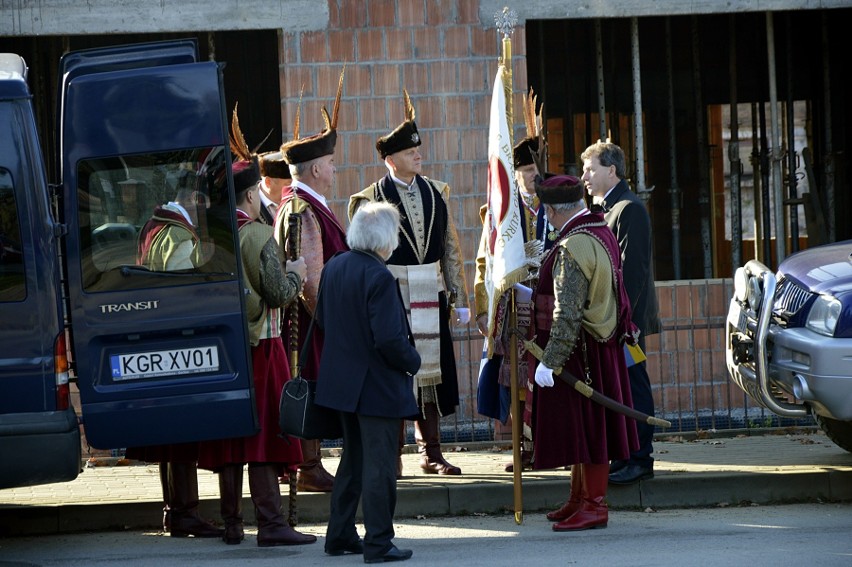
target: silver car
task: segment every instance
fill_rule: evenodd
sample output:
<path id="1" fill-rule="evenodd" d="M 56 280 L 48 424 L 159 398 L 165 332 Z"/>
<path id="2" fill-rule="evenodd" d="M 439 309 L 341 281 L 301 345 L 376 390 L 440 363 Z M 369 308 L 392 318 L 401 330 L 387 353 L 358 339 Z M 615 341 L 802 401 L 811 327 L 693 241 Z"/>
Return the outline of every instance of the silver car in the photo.
<path id="1" fill-rule="evenodd" d="M 758 404 L 783 417 L 805 417 L 811 414 L 830 439 L 852 453 L 852 240 L 812 248 L 792 255 L 781 263 L 776 274 L 759 261 L 753 260 L 737 270 L 726 326 L 726 362 L 731 379 Z"/>

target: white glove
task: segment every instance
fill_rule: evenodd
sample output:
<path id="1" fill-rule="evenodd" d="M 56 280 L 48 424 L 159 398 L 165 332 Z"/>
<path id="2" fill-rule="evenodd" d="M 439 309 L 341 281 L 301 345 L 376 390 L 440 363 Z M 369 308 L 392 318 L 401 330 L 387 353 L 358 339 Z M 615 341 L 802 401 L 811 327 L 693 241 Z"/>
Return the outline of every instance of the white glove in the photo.
<path id="1" fill-rule="evenodd" d="M 470 312 L 469 308 L 456 308 L 455 310 L 456 318 L 456 322 L 460 325 L 467 325 L 470 321 Z"/>
<path id="2" fill-rule="evenodd" d="M 538 386 L 543 387 L 554 387 L 553 369 L 549 368 L 543 363 L 539 363 L 535 372 L 535 381 Z"/>

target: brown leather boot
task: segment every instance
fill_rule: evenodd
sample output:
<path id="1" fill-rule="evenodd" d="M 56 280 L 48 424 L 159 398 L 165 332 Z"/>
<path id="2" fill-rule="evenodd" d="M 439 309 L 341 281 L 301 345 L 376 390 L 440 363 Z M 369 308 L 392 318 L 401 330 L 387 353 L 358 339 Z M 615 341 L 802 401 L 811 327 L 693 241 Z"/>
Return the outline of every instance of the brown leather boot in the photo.
<path id="1" fill-rule="evenodd" d="M 170 537 L 186 537 L 190 536 L 204 538 L 221 537 L 224 531 L 199 516 L 198 509 L 199 502 L 196 463 L 182 463 L 170 462 L 169 467 L 169 481 L 171 489 L 170 496 Z"/>
<path id="2" fill-rule="evenodd" d="M 580 509 L 583 498 L 582 465 L 572 465 L 571 470 L 571 490 L 569 498 L 563 506 L 556 510 L 546 513 L 547 519 L 551 521 L 561 521 L 567 519 Z"/>
<path id="3" fill-rule="evenodd" d="M 264 547 L 311 544 L 317 540 L 316 536 L 298 532 L 288 525 L 281 511 L 281 497 L 277 472 L 274 465 L 257 465 L 249 464 L 248 474 L 251 497 L 254 504 L 258 527 L 257 546 Z"/>
<path id="4" fill-rule="evenodd" d="M 415 439 L 418 444 L 418 449 L 421 456 L 421 469 L 428 474 L 461 475 L 461 469 L 448 463 L 443 457 L 440 444 L 440 418 L 436 404 L 429 403 L 424 406 L 425 419 L 418 419 L 415 423 Z"/>
<path id="5" fill-rule="evenodd" d="M 608 509 L 605 500 L 608 482 L 609 464 L 582 464 L 582 478 L 585 492 L 579 510 L 566 519 L 552 525 L 553 531 L 576 531 L 590 529 L 606 528 L 608 521 Z"/>
<path id="6" fill-rule="evenodd" d="M 299 467 L 297 487 L 299 491 L 306 492 L 331 492 L 333 488 L 334 476 L 324 469 L 322 463 L 321 444 L 321 440 L 301 440 L 301 444 L 303 456 L 303 462 Z"/>
<path id="7" fill-rule="evenodd" d="M 163 515 L 162 524 L 164 533 L 169 533 L 171 528 L 170 507 L 170 492 L 168 468 L 168 462 L 159 462 L 159 472 L 164 504 L 163 509 Z"/>
<path id="8" fill-rule="evenodd" d="M 220 513 L 225 526 L 222 538 L 227 545 L 238 545 L 244 538 L 244 531 L 242 509 L 243 466 L 239 464 L 232 464 L 224 467 L 219 473 L 220 505 Z"/>

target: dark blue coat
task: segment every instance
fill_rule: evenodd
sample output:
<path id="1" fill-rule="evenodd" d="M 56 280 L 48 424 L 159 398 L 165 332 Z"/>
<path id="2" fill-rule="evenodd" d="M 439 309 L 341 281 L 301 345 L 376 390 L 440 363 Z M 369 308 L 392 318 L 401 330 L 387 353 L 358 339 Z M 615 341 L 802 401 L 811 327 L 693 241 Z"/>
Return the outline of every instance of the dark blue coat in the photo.
<path id="1" fill-rule="evenodd" d="M 363 251 L 353 250 L 336 255 L 324 266 L 316 314 L 318 325 L 324 330 L 325 336 L 317 383 L 316 403 L 338 410 L 372 416 L 405 418 L 418 414 L 413 388 L 413 376 L 420 369 L 421 361 L 410 336 L 404 307 L 396 280 L 379 257 Z"/>

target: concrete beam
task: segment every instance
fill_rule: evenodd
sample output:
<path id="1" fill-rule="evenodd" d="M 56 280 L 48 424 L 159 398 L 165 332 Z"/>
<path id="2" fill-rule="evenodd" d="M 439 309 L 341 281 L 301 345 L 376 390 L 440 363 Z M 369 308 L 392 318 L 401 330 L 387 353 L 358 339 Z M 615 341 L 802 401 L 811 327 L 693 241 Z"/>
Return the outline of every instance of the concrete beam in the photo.
<path id="1" fill-rule="evenodd" d="M 30 36 L 144 33 L 196 32 L 203 31 L 280 29 L 287 33 L 328 29 L 329 11 L 327 2 L 314 0 L 177 0 L 88 0 L 84 2 L 70 2 L 66 0 L 0 0 L 0 36 Z"/>
<path id="2" fill-rule="evenodd" d="M 849 7 L 849 0 L 729 0 L 722 2 L 715 0 L 621 0 L 615 1 L 598 0 L 480 0 L 480 19 L 483 25 L 494 27 L 494 15 L 504 7 L 508 7 L 516 12 L 519 25 L 530 19 L 577 19 L 600 18 L 620 18 L 650 16 L 717 14 L 796 10 L 818 10 Z"/>

